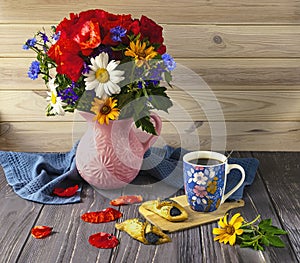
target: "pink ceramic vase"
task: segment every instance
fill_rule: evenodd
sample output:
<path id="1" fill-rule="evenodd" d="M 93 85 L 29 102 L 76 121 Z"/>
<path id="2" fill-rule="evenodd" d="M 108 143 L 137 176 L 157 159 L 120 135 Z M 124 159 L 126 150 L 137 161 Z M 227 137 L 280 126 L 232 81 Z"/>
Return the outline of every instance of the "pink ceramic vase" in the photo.
<path id="1" fill-rule="evenodd" d="M 124 187 L 136 177 L 141 167 L 144 154 L 149 147 L 154 144 L 158 136 L 149 134 L 136 128 L 132 118 L 120 120 L 110 121 L 108 126 L 105 124 L 101 125 L 93 119 L 95 115 L 85 112 L 79 112 L 85 118 L 88 123 L 88 128 L 79 143 L 76 154 L 76 166 L 82 178 L 91 185 L 99 189 L 112 189 Z M 153 121 L 158 135 L 160 134 L 162 124 L 159 116 L 155 114 L 150 114 Z"/>

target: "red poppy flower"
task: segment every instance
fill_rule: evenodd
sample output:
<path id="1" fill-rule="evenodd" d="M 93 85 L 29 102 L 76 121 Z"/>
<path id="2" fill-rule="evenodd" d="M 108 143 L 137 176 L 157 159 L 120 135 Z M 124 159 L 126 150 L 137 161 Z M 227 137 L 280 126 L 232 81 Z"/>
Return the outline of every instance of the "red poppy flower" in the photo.
<path id="1" fill-rule="evenodd" d="M 53 190 L 53 194 L 61 197 L 69 197 L 74 196 L 79 188 L 79 186 L 78 185 L 74 185 L 76 186 L 65 188 L 67 189 L 61 188 L 56 188 Z"/>
<path id="2" fill-rule="evenodd" d="M 88 212 L 82 215 L 81 217 L 83 221 L 91 223 L 103 223 L 113 221 L 121 217 L 122 217 L 122 213 L 119 211 L 113 208 L 107 208 L 103 210 L 95 212 Z"/>
<path id="3" fill-rule="evenodd" d="M 81 49 L 82 54 L 86 56 L 90 55 L 92 52 L 94 48 L 98 47 L 101 43 L 100 30 L 98 22 L 88 21 L 86 21 L 79 30 L 79 31 L 73 38 L 74 41 L 78 43 Z"/>
<path id="4" fill-rule="evenodd" d="M 52 231 L 52 227 L 44 226 L 36 226 L 31 229 L 31 234 L 34 238 L 39 239 L 46 237 L 50 235 Z"/>
<path id="5" fill-rule="evenodd" d="M 99 233 L 94 234 L 89 237 L 89 243 L 93 246 L 97 247 L 98 248 L 103 248 L 107 249 L 108 248 L 112 248 L 116 247 L 119 243 L 119 241 L 116 236 L 113 235 L 108 233 L 103 232 L 99 232 Z"/>
<path id="6" fill-rule="evenodd" d="M 143 199 L 141 195 L 124 195 L 126 196 L 121 196 L 115 199 L 110 201 L 110 204 L 116 206 L 125 205 L 130 204 L 139 203 L 143 201 Z"/>

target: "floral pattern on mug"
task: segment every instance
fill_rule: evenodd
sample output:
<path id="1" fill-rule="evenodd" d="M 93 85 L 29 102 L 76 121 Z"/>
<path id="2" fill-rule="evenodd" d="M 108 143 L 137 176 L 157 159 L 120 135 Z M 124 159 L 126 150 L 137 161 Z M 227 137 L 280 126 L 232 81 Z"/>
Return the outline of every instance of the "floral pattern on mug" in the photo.
<path id="1" fill-rule="evenodd" d="M 199 211 L 204 211 L 206 212 L 213 211 L 220 206 L 223 191 L 225 172 L 225 165 L 219 165 L 212 167 L 194 166 L 185 164 L 189 166 L 186 170 L 185 189 L 188 194 L 188 198 L 192 204 L 192 209 Z"/>
<path id="2" fill-rule="evenodd" d="M 208 179 L 208 177 L 203 174 L 205 173 L 201 172 L 198 172 L 194 174 L 194 176 L 193 180 L 196 184 L 201 185 L 206 185 L 206 183 Z"/>
<path id="3" fill-rule="evenodd" d="M 205 187 L 203 186 L 196 185 L 193 189 L 193 193 L 194 192 L 196 196 L 200 197 L 204 197 L 208 194 Z"/>

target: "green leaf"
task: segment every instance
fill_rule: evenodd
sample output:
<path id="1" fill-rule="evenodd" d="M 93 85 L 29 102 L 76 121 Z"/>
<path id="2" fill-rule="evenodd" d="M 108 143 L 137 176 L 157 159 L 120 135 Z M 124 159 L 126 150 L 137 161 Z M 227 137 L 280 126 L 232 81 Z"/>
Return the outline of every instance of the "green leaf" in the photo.
<path id="1" fill-rule="evenodd" d="M 273 235 L 278 235 L 287 234 L 287 232 L 273 225 L 272 224 L 272 220 L 270 219 L 265 219 L 267 220 L 262 220 L 258 225 L 260 231 L 264 234 L 272 236 Z"/>
<path id="2" fill-rule="evenodd" d="M 165 80 L 167 83 L 171 82 L 172 80 L 172 76 L 170 72 L 166 71 L 164 74 Z"/>
<path id="3" fill-rule="evenodd" d="M 273 235 L 267 235 L 265 236 L 268 241 L 269 241 L 270 245 L 277 247 L 285 247 L 285 246 L 284 242 L 280 239 L 280 237 Z"/>
<path id="4" fill-rule="evenodd" d="M 269 246 L 269 242 L 270 243 L 268 239 L 267 240 L 266 236 L 262 236 L 261 240 L 261 244 L 268 246 Z"/>
<path id="5" fill-rule="evenodd" d="M 147 92 L 151 98 L 151 103 L 155 109 L 160 110 L 164 110 L 162 111 L 168 112 L 168 110 L 173 104 L 172 102 L 166 93 L 165 94 L 166 88 L 164 87 L 154 87 L 156 88 L 148 89 L 147 88 Z"/>
<path id="6" fill-rule="evenodd" d="M 266 226 L 268 225 L 264 226 L 263 228 L 260 228 L 262 232 L 266 233 L 264 234 L 276 235 L 287 234 L 287 232 L 277 227 L 270 225 L 272 226 Z"/>
<path id="7" fill-rule="evenodd" d="M 266 220 L 262 220 L 258 225 L 260 229 L 264 229 L 266 227 L 271 226 L 272 222 L 272 220 L 270 219 L 264 219 Z"/>
<path id="8" fill-rule="evenodd" d="M 145 117 L 141 118 L 135 121 L 136 126 L 137 128 L 141 127 L 142 129 L 142 130 L 154 135 L 157 135 L 155 128 L 153 124 L 150 120 L 150 117 Z"/>

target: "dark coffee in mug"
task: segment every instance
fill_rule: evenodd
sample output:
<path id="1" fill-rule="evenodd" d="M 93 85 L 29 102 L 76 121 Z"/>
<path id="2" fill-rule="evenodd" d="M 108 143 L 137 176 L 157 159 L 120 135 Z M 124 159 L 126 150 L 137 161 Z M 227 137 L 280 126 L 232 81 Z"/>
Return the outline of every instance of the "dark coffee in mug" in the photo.
<path id="1" fill-rule="evenodd" d="M 190 163 L 197 165 L 217 165 L 222 163 L 222 161 L 216 159 L 206 158 L 197 158 L 195 159 L 189 160 Z"/>

